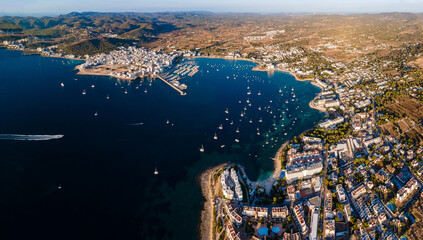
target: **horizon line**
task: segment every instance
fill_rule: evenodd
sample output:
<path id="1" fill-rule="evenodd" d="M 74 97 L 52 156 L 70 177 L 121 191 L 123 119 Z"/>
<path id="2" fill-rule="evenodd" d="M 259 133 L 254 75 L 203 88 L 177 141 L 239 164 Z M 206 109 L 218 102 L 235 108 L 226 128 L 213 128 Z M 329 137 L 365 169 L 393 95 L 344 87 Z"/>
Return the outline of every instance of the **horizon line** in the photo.
<path id="1" fill-rule="evenodd" d="M 261 11 L 218 11 L 196 10 L 174 10 L 152 11 L 92 11 L 86 10 L 88 11 L 72 11 L 64 13 L 65 12 L 49 12 L 34 12 L 30 13 L 22 12 L 0 12 L 0 17 L 10 16 L 11 17 L 56 17 L 62 15 L 66 15 L 74 13 L 83 14 L 93 14 L 97 13 L 102 14 L 149 14 L 172 13 L 192 13 L 215 14 L 246 14 L 269 15 L 348 15 L 371 14 L 422 14 L 423 11 L 416 12 L 406 11 L 392 11 L 356 12 L 341 12 L 333 11 L 335 12 L 327 11 L 306 12 L 294 11 L 281 12 Z"/>

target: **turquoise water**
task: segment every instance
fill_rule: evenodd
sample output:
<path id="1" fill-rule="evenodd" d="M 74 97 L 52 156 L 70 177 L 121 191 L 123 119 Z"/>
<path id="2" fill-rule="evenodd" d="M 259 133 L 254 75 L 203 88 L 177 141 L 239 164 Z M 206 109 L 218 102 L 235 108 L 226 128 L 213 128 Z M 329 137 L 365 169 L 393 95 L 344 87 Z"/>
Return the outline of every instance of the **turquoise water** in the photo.
<path id="1" fill-rule="evenodd" d="M 280 72 L 273 73 L 250 71 L 256 64 L 251 62 L 216 59 L 194 59 L 200 67 L 200 72 L 184 81 L 188 85 L 187 96 L 182 96 L 161 81 L 152 80 L 126 82 L 103 76 L 76 76 L 74 69 L 78 61 L 30 56 L 23 56 L 21 52 L 0 50 L 0 134 L 17 135 L 64 135 L 63 138 L 46 141 L 23 141 L 1 140 L 0 177 L 3 183 L 0 187 L 0 228 L 3 239 L 169 239 L 197 239 L 199 216 L 203 201 L 196 177 L 207 168 L 228 161 L 237 162 L 244 165 L 250 179 L 263 179 L 272 172 L 273 164 L 271 159 L 284 140 L 311 128 L 323 115 L 307 106 L 319 90 L 308 82 L 297 82 L 291 75 Z M 206 150 L 203 154 L 198 150 L 202 144 Z M 153 174 L 155 167 L 159 172 L 158 176 Z M 294 87 L 295 101 L 290 89 Z"/>

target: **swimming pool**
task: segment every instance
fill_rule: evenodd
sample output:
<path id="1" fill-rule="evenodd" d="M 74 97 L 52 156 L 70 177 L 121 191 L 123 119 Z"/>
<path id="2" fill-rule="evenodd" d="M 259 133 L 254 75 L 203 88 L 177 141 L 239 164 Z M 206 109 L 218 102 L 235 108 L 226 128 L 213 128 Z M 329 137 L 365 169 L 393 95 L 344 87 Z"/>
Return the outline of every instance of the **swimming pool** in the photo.
<path id="1" fill-rule="evenodd" d="M 280 231 L 279 227 L 274 227 L 271 229 L 274 233 L 278 233 Z"/>
<path id="2" fill-rule="evenodd" d="M 258 233 L 261 235 L 266 235 L 267 237 L 268 233 L 268 228 L 267 227 L 263 227 L 263 228 L 258 229 Z"/>

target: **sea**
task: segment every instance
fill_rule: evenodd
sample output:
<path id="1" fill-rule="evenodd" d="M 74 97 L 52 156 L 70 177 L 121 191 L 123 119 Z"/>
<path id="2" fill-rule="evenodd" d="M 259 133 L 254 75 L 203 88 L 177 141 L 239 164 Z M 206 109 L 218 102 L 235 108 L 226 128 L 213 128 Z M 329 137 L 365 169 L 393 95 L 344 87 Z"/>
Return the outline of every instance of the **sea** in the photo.
<path id="1" fill-rule="evenodd" d="M 317 124 L 324 117 L 319 111 L 310 108 L 308 104 L 320 90 L 306 81 L 298 81 L 291 75 L 280 71 L 268 72 L 251 70 L 258 64 L 250 61 L 207 58 L 186 59 L 199 66 L 199 72 L 191 77 L 187 76 L 180 80 L 188 86 L 185 97 L 158 79 L 119 80 L 111 77 L 77 75 L 74 69 L 82 61 L 26 55 L 19 51 L 0 50 L 0 239 L 197 239 L 199 235 L 199 218 L 204 201 L 197 178 L 201 172 L 210 167 L 227 162 L 243 164 L 250 180 L 263 180 L 273 172 L 273 157 L 282 143 Z"/>

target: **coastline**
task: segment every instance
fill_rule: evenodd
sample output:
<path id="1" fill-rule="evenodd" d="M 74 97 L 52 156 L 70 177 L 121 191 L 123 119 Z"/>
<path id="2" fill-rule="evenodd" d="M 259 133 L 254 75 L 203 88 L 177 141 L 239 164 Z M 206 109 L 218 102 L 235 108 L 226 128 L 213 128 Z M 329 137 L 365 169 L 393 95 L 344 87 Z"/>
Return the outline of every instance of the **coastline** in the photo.
<path id="1" fill-rule="evenodd" d="M 213 239 L 213 208 L 210 177 L 211 177 L 211 173 L 224 166 L 224 164 L 208 169 L 201 173 L 200 178 L 200 186 L 202 190 L 203 195 L 206 200 L 204 204 L 203 209 L 201 212 L 200 225 L 200 239 Z M 274 183 L 280 176 L 282 172 L 281 165 L 281 155 L 285 146 L 290 142 L 287 139 L 279 148 L 275 155 L 273 159 L 274 163 L 274 170 L 272 174 L 266 179 L 259 181 L 254 182 L 249 179 L 243 166 L 239 164 L 237 164 L 243 175 L 246 176 L 246 180 L 247 185 L 254 187 L 258 185 L 264 187 L 266 192 L 269 193 Z M 287 73 L 295 77 L 295 81 L 310 81 L 312 85 L 317 87 L 321 89 L 321 93 L 324 89 L 320 86 L 313 82 L 314 79 L 300 79 L 297 75 L 292 72 L 285 69 L 273 69 L 269 70 L 263 69 L 258 69 L 255 67 L 251 70 L 256 71 L 279 71 Z M 220 59 L 243 60 L 254 62 L 260 64 L 260 62 L 254 60 L 241 58 L 215 57 L 208 56 L 204 57 L 200 56 L 190 57 L 193 58 L 216 58 Z M 327 110 L 320 107 L 314 106 L 313 107 L 313 103 L 317 96 L 308 103 L 310 108 L 315 109 L 321 112 L 325 112 Z"/>
<path id="2" fill-rule="evenodd" d="M 214 201 L 214 196 L 211 179 L 214 172 L 226 165 L 225 163 L 207 169 L 201 173 L 198 177 L 198 181 L 199 181 L 203 197 L 205 198 L 204 204 L 200 214 L 199 238 L 203 240 L 212 240 L 214 233 L 214 221 L 213 216 L 214 206 L 213 199 Z"/>

